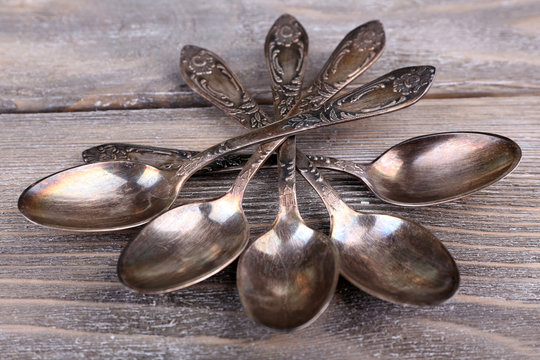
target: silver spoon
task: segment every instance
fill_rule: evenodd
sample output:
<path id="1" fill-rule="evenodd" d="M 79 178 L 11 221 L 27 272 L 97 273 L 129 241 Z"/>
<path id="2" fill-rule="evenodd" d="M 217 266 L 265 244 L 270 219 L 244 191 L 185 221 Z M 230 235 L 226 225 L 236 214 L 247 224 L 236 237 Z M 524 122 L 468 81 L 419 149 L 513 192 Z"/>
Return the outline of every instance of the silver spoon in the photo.
<path id="1" fill-rule="evenodd" d="M 271 229 L 252 243 L 240 256 L 237 271 L 237 286 L 241 301 L 249 316 L 261 324 L 275 329 L 290 330 L 306 326 L 317 318 L 326 309 L 334 294 L 339 274 L 337 251 L 328 237 L 321 232 L 309 228 L 301 218 L 297 206 L 295 190 L 295 168 L 294 159 L 296 151 L 293 139 L 289 138 L 279 151 L 278 161 L 280 194 L 278 215 Z"/>
<path id="2" fill-rule="evenodd" d="M 330 215 L 331 223 L 330 236 L 339 251 L 340 269 L 343 276 L 356 286 L 374 296 L 394 303 L 416 305 L 432 305 L 440 303 L 452 296 L 459 286 L 459 273 L 453 258 L 439 240 L 421 225 L 407 219 L 383 214 L 364 214 L 355 211 L 345 204 L 334 189 L 330 186 L 306 156 L 298 152 L 296 160 L 301 173 L 317 192 L 325 204 Z"/>
<path id="3" fill-rule="evenodd" d="M 511 139 L 495 134 L 476 132 L 449 132 L 424 135 L 406 140 L 390 148 L 369 164 L 359 164 L 351 161 L 316 155 L 306 155 L 317 167 L 340 171 L 354 176 L 365 182 L 375 195 L 386 202 L 402 206 L 424 206 L 442 203 L 458 199 L 480 190 L 500 180 L 512 172 L 519 163 L 522 153 L 520 147 Z M 198 153 L 162 148 L 156 148 L 155 152 L 141 161 L 160 168 L 177 168 L 188 158 Z M 212 172 L 237 171 L 246 158 L 242 155 L 236 155 L 229 158 L 226 157 L 207 170 Z M 152 148 L 140 145 L 122 144 L 108 144 L 115 147 L 114 153 L 121 157 L 122 152 L 135 152 L 146 153 Z M 275 164 L 275 158 L 265 162 Z"/>
<path id="4" fill-rule="evenodd" d="M 418 66 L 395 70 L 349 93 L 340 96 L 324 107 L 322 111 L 302 114 L 282 120 L 239 137 L 232 138 L 203 151 L 186 162 L 175 172 L 161 170 L 142 163 L 123 161 L 104 162 L 80 166 L 51 175 L 28 187 L 19 198 L 19 209 L 29 220 L 46 226 L 79 231 L 94 231 L 117 230 L 136 226 L 147 222 L 169 208 L 175 200 L 185 181 L 198 170 L 218 158 L 247 146 L 280 138 L 316 128 L 351 121 L 395 111 L 415 103 L 426 93 L 432 82 L 435 70 L 432 66 Z M 415 88 L 402 88 L 403 79 L 415 79 Z"/>
<path id="5" fill-rule="evenodd" d="M 468 195 L 492 184 L 509 174 L 518 164 L 521 158 L 521 148 L 509 138 L 494 134 L 475 132 L 448 132 L 425 135 L 406 140 L 390 148 L 369 164 L 362 165 L 351 162 L 317 156 L 309 157 L 317 167 L 323 167 L 346 172 L 361 179 L 377 197 L 389 203 L 404 206 L 426 206 L 451 201 Z"/>
<path id="6" fill-rule="evenodd" d="M 237 275 L 238 291 L 242 304 L 252 319 L 266 326 L 278 329 L 288 330 L 305 326 L 316 319 L 328 305 L 335 291 L 339 272 L 337 252 L 329 237 L 308 227 L 299 214 L 296 197 L 295 168 L 295 138 L 291 137 L 281 145 L 278 157 L 279 208 L 277 217 L 271 230 L 253 242 L 242 255 L 239 261 Z M 297 51 L 293 50 L 294 38 L 305 32 L 302 26 L 296 21 L 285 21 L 281 16 L 269 31 L 265 44 L 265 53 L 268 67 L 270 71 L 275 113 L 277 119 L 289 114 L 298 102 L 307 52 L 307 42 Z"/>

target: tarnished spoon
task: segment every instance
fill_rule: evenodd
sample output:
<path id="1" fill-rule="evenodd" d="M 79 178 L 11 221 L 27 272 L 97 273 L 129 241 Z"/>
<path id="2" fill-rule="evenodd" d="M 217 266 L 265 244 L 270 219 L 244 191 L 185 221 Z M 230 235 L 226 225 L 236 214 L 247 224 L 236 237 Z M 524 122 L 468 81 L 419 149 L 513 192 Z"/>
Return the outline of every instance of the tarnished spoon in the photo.
<path id="1" fill-rule="evenodd" d="M 248 161 L 227 193 L 216 200 L 191 203 L 178 207 L 159 216 L 142 229 L 138 235 L 125 247 L 118 261 L 118 275 L 123 284 L 137 291 L 145 293 L 160 293 L 172 291 L 189 286 L 209 277 L 222 269 L 239 256 L 247 244 L 249 237 L 248 223 L 242 208 L 243 195 L 250 180 L 266 159 L 279 145 L 269 147 L 262 145 Z"/>
<path id="2" fill-rule="evenodd" d="M 293 139 L 288 139 L 288 145 L 281 147 L 278 158 L 279 180 L 279 211 L 271 230 L 254 241 L 240 256 L 237 272 L 237 286 L 242 304 L 251 318 L 263 325 L 282 330 L 289 330 L 306 326 L 317 318 L 327 307 L 335 291 L 339 273 L 337 253 L 334 245 L 326 235 L 307 226 L 301 218 L 297 206 L 294 181 L 295 173 L 294 157 L 296 152 Z"/>
<path id="3" fill-rule="evenodd" d="M 369 164 L 360 164 L 346 160 L 340 160 L 331 157 L 306 155 L 319 168 L 332 169 L 350 174 L 364 181 L 377 197 L 387 202 L 403 206 L 425 206 L 455 200 L 482 189 L 504 178 L 518 165 L 522 154 L 520 147 L 511 139 L 495 134 L 476 132 L 449 132 L 424 135 L 406 140 L 390 148 Z M 156 148 L 160 155 L 145 159 L 145 163 L 162 168 L 177 168 L 186 159 L 183 154 L 194 155 L 198 152 Z M 216 172 L 238 170 L 247 157 L 243 155 L 230 156 L 206 170 Z M 118 144 L 117 151 L 137 151 L 146 152 L 148 147 L 140 145 Z M 270 158 L 266 163 L 275 164 L 275 159 Z"/>
<path id="4" fill-rule="evenodd" d="M 225 267 L 237 257 L 248 242 L 248 224 L 242 208 L 242 195 L 250 179 L 261 165 L 285 139 L 279 139 L 261 146 L 251 157 L 229 192 L 217 200 L 183 205 L 158 217 L 148 224 L 123 251 L 118 262 L 118 273 L 122 282 L 129 287 L 140 292 L 153 293 L 172 291 L 192 285 L 212 275 Z M 293 27 L 301 29 L 301 25 L 291 16 L 281 16 L 273 27 L 277 31 L 283 27 Z M 297 39 L 300 61 L 303 61 L 304 54 L 303 49 L 307 50 L 307 34 L 301 31 Z M 294 66 L 292 77 L 300 82 L 303 75 L 303 67 Z M 208 88 L 216 85 L 211 81 L 206 82 Z M 220 213 L 217 219 L 212 217 L 213 212 Z M 293 55 L 292 61 L 296 62 L 296 55 Z"/>
<path id="5" fill-rule="evenodd" d="M 494 134 L 475 132 L 448 132 L 425 135 L 409 139 L 390 148 L 370 164 L 362 165 L 351 162 L 322 157 L 309 157 L 316 166 L 337 170 L 346 169 L 348 173 L 360 178 L 378 198 L 390 203 L 403 206 L 423 206 L 441 203 L 457 199 L 489 186 L 509 174 L 518 164 L 521 158 L 521 148 L 509 138 Z"/>
<path id="6" fill-rule="evenodd" d="M 451 297 L 459 286 L 459 273 L 453 258 L 439 240 L 421 225 L 404 218 L 382 214 L 360 213 L 353 210 L 342 201 L 337 193 L 320 174 L 306 156 L 298 152 L 296 160 L 301 173 L 318 193 L 328 209 L 331 221 L 331 237 L 339 251 L 340 271 L 351 283 L 370 294 L 379 298 L 399 304 L 424 305 L 438 304 Z"/>
<path id="7" fill-rule="evenodd" d="M 242 255 L 238 265 L 237 278 L 238 289 L 241 301 L 251 318 L 264 325 L 281 330 L 289 330 L 305 326 L 316 319 L 326 308 L 334 293 L 339 273 L 337 252 L 333 244 L 327 236 L 308 227 L 301 218 L 296 201 L 295 158 L 296 150 L 294 137 L 290 137 L 280 148 L 278 159 L 279 206 L 278 215 L 270 231 L 256 240 Z M 291 16 L 279 17 L 266 36 L 265 49 L 267 64 L 270 72 L 275 114 L 277 119 L 289 114 L 298 102 L 307 52 L 307 42 L 295 52 L 292 48 L 296 37 L 305 32 L 302 26 L 296 21 L 285 21 Z"/>
<path id="8" fill-rule="evenodd" d="M 206 150 L 193 157 L 182 165 L 176 172 L 164 171 L 142 163 L 126 161 L 113 161 L 80 166 L 51 175 L 28 187 L 19 198 L 19 209 L 29 220 L 45 226 L 81 231 L 97 231 L 114 230 L 132 227 L 145 223 L 169 208 L 175 200 L 183 185 L 195 172 L 220 157 L 248 146 L 288 136 L 312 129 L 364 118 L 395 111 L 413 104 L 425 94 L 431 85 L 435 70 L 432 66 L 415 66 L 396 70 L 332 101 L 322 111 L 300 114 L 252 131 L 248 134 L 229 139 Z M 418 86 L 404 89 L 400 84 L 414 78 Z"/>

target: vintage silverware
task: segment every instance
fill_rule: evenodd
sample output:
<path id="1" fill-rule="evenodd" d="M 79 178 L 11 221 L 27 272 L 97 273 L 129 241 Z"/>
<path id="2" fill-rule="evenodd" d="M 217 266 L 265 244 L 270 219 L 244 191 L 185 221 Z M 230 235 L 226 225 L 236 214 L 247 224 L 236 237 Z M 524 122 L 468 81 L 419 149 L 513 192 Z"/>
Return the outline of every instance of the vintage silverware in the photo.
<path id="1" fill-rule="evenodd" d="M 407 219 L 389 215 L 357 212 L 349 207 L 321 175 L 313 164 L 302 154 L 298 152 L 296 161 L 301 173 L 317 192 L 325 204 L 330 215 L 331 223 L 330 235 L 339 252 L 341 274 L 356 286 L 374 296 L 394 303 L 416 305 L 432 305 L 440 303 L 452 296 L 459 286 L 459 273 L 453 258 L 439 240 L 430 232 L 419 224 Z"/>
<path id="2" fill-rule="evenodd" d="M 353 91 L 338 97 L 324 107 L 322 111 L 300 114 L 252 131 L 248 134 L 229 139 L 206 150 L 193 157 L 176 171 L 164 171 L 141 163 L 126 161 L 113 161 L 80 166 L 51 175 L 28 187 L 19 198 L 19 209 L 29 220 L 45 226 L 81 231 L 99 231 L 123 229 L 139 225 L 147 222 L 170 207 L 176 198 L 183 185 L 191 175 L 214 160 L 244 147 L 276 139 L 320 127 L 351 121 L 395 111 L 413 104 L 425 94 L 431 85 L 435 71 L 432 66 L 415 66 L 396 70 L 377 79 Z"/>
<path id="3" fill-rule="evenodd" d="M 217 230 L 222 224 L 199 226 L 199 221 L 189 233 L 184 233 L 180 228 L 174 237 L 174 226 L 162 227 L 164 223 L 184 224 L 183 216 L 200 207 L 200 203 L 181 206 L 159 217 L 144 228 L 140 235 L 126 247 L 119 260 L 119 276 L 124 284 L 140 292 L 164 292 L 176 290 L 189 286 L 210 276 L 230 263 L 244 247 L 247 240 L 246 233 L 234 233 L 231 237 L 228 230 Z M 307 35 L 299 23 L 292 16 L 283 16 L 278 19 L 272 28 L 266 42 L 267 56 L 273 77 L 273 90 L 276 101 L 276 115 L 278 119 L 293 108 L 299 96 L 304 67 L 303 62 L 307 54 Z M 223 103 L 228 104 L 232 102 L 222 100 L 226 97 L 215 95 L 221 93 L 214 90 L 227 88 L 223 77 L 211 76 L 203 76 L 189 72 L 191 62 L 201 57 L 214 58 L 214 54 L 204 49 L 189 46 L 183 49 L 181 56 L 181 70 L 188 83 L 205 97 L 227 113 L 234 113 L 234 107 L 224 108 Z M 283 54 L 278 53 L 285 46 L 273 40 L 279 34 L 288 34 L 297 40 L 288 42 L 296 46 Z M 246 126 L 261 126 L 259 121 L 242 121 L 243 117 L 236 119 Z M 206 233 L 226 234 L 225 239 L 216 240 L 212 237 L 207 237 Z M 234 245 L 235 251 L 216 251 L 222 248 L 223 244 Z M 241 213 L 241 203 L 236 206 L 229 206 L 232 213 Z M 222 68 L 226 68 L 223 61 L 216 57 L 214 61 Z M 229 87 L 235 89 L 242 88 L 235 80 Z M 244 89 L 242 97 L 250 102 L 251 98 Z M 234 74 L 229 70 L 227 79 L 235 79 Z M 197 260 L 196 268 L 187 265 Z M 242 212 L 243 228 L 247 225 Z M 274 149 L 279 145 L 280 141 L 271 145 Z M 214 206 L 214 202 L 211 202 L 203 206 Z M 247 186 L 247 179 L 242 186 Z M 206 230 L 201 233 L 198 229 Z M 317 315 L 317 310 L 312 316 Z"/>
<path id="4" fill-rule="evenodd" d="M 334 245 L 327 236 L 308 227 L 301 218 L 296 200 L 295 161 L 296 150 L 294 137 L 290 137 L 280 146 L 278 163 L 279 211 L 271 230 L 256 240 L 242 255 L 239 261 L 237 275 L 238 292 L 243 305 L 250 317 L 261 324 L 277 329 L 289 330 L 305 326 L 316 319 L 328 305 L 334 293 L 339 273 L 337 253 Z M 305 45 L 296 51 L 290 48 L 291 41 L 277 41 L 280 36 L 288 38 L 305 32 L 298 22 L 283 22 L 281 17 L 271 28 L 266 38 L 265 47 L 266 60 L 271 76 L 271 86 L 273 94 L 275 115 L 278 120 L 289 114 L 296 105 L 299 98 L 303 75 L 303 69 L 307 55 L 307 33 Z"/>
<path id="5" fill-rule="evenodd" d="M 231 189 L 223 196 L 216 200 L 183 205 L 167 212 L 150 222 L 123 251 L 118 262 L 118 273 L 122 282 L 129 287 L 140 292 L 155 293 L 177 290 L 194 284 L 212 275 L 225 267 L 237 257 L 246 245 L 249 238 L 248 224 L 242 209 L 243 194 L 249 181 L 262 164 L 284 140 L 280 139 L 260 146 L 250 158 Z M 293 52 L 290 59 L 295 63 L 297 58 L 303 62 L 307 48 L 307 35 L 299 23 L 292 16 L 281 16 L 272 27 L 277 32 L 284 27 L 293 27 L 300 30 L 297 40 L 299 53 Z M 296 82 L 301 82 L 304 67 L 295 65 L 290 70 L 296 73 L 289 77 Z M 212 81 L 206 81 L 207 89 L 215 85 Z M 188 54 L 182 51 L 182 59 L 189 58 Z M 213 213 L 220 213 L 217 219 L 212 216 Z M 188 53 L 194 48 L 187 48 Z"/>
<path id="6" fill-rule="evenodd" d="M 237 286 L 241 302 L 251 318 L 268 327 L 283 330 L 295 329 L 306 326 L 313 321 L 326 309 L 334 294 L 339 274 L 339 270 L 337 252 L 334 245 L 326 235 L 307 226 L 300 216 L 296 200 L 294 159 L 296 151 L 293 138 L 289 138 L 280 149 L 278 158 L 279 180 L 279 206 L 278 215 L 270 231 L 255 240 L 240 256 L 237 271 Z"/>

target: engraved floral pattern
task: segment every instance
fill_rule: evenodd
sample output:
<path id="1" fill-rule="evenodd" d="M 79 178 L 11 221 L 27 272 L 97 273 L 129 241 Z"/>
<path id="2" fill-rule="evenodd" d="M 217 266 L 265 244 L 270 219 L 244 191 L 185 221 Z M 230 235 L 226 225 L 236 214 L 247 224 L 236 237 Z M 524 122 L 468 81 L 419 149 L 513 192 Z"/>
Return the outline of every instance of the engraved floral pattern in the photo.
<path id="1" fill-rule="evenodd" d="M 370 29 L 367 31 L 359 32 L 352 41 L 352 46 L 355 50 L 372 51 L 376 49 L 377 47 L 381 46 L 383 39 L 384 34 L 374 29 Z"/>
<path id="2" fill-rule="evenodd" d="M 288 25 L 282 25 L 279 29 L 275 34 L 275 41 L 277 45 L 282 46 L 289 47 L 293 44 L 298 43 L 302 33 L 297 23 L 295 23 Z"/>
<path id="3" fill-rule="evenodd" d="M 212 73 L 212 71 L 215 67 L 215 62 L 214 58 L 210 54 L 203 50 L 199 52 L 195 57 L 194 55 L 189 63 L 189 67 L 191 71 L 192 71 L 197 75 L 208 75 Z"/>
<path id="4" fill-rule="evenodd" d="M 420 89 L 431 82 L 433 77 L 433 70 L 428 68 L 429 69 L 422 69 L 418 71 L 403 74 L 394 81 L 393 88 L 394 91 L 406 96 L 408 95 L 417 93 Z"/>

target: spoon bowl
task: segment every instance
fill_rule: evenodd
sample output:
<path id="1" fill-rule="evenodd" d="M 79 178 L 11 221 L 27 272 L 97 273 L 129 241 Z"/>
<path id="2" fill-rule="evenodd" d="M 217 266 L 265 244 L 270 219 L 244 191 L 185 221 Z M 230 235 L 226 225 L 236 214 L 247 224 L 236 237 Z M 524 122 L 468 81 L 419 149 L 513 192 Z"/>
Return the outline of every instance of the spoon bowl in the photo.
<path id="1" fill-rule="evenodd" d="M 331 237 L 339 251 L 341 271 L 342 275 L 357 287 L 374 296 L 394 303 L 414 305 L 435 305 L 451 297 L 456 291 L 459 285 L 459 273 L 454 260 L 439 240 L 422 226 L 410 220 L 382 214 L 361 214 L 347 207 L 334 216 Z"/>
<path id="2" fill-rule="evenodd" d="M 327 307 L 333 295 L 338 277 L 336 253 L 334 248 L 327 236 L 308 227 L 296 216 L 292 214 L 278 219 L 271 230 L 259 238 L 248 247 L 240 258 L 237 270 L 237 285 L 241 301 L 249 316 L 259 322 L 274 329 L 289 330 L 306 326 L 317 318 Z"/>
<path id="3" fill-rule="evenodd" d="M 160 293 L 174 291 L 194 284 L 216 273 L 225 267 L 237 257 L 247 245 L 249 233 L 248 223 L 240 204 L 241 199 L 235 198 L 234 194 L 229 193 L 214 201 L 193 203 L 181 206 L 171 210 L 149 223 L 123 251 L 118 262 L 118 272 L 120 280 L 127 286 L 140 292 L 149 293 Z"/>
<path id="4" fill-rule="evenodd" d="M 398 144 L 384 153 L 372 163 L 364 167 L 363 180 L 378 197 L 390 203 L 407 206 L 430 205 L 455 199 L 479 190 L 503 178 L 517 166 L 521 158 L 521 149 L 515 142 L 505 137 L 492 134 L 468 132 L 452 132 L 417 137 Z"/>
<path id="5" fill-rule="evenodd" d="M 42 225 L 70 230 L 79 230 L 82 226 L 87 231 L 99 231 L 104 227 L 113 230 L 145 223 L 149 217 L 154 216 L 171 205 L 176 197 L 176 180 L 173 172 L 167 172 L 139 162 L 116 161 L 97 163 L 73 168 L 53 174 L 28 187 L 21 195 L 18 202 L 18 208 L 29 220 Z"/>

